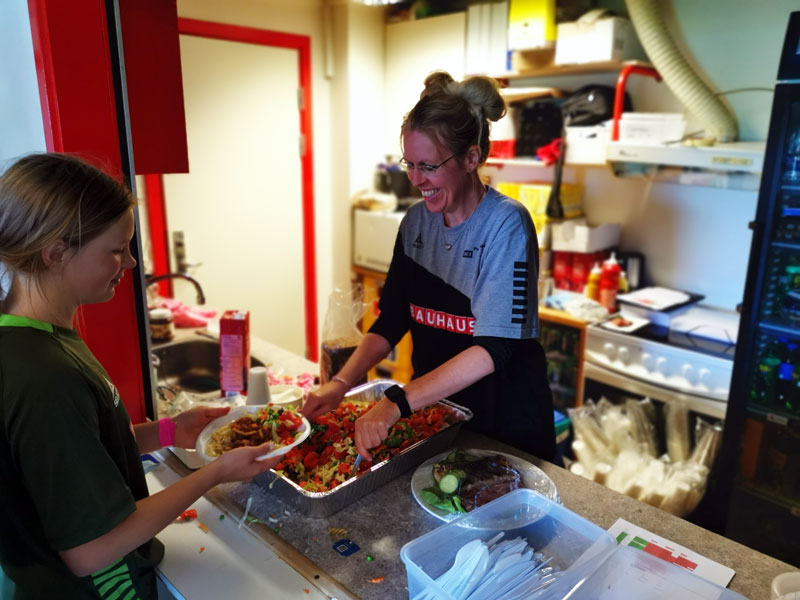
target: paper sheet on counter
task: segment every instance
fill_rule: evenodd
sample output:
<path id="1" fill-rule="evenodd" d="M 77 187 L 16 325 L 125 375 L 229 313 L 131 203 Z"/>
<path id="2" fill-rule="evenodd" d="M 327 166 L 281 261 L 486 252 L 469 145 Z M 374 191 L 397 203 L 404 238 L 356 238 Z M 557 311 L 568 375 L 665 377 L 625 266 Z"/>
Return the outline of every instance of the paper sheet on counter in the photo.
<path id="1" fill-rule="evenodd" d="M 614 536 L 618 543 L 640 549 L 673 564 L 680 566 L 698 576 L 723 587 L 727 587 L 734 575 L 735 571 L 686 548 L 620 518 L 607 530 Z"/>

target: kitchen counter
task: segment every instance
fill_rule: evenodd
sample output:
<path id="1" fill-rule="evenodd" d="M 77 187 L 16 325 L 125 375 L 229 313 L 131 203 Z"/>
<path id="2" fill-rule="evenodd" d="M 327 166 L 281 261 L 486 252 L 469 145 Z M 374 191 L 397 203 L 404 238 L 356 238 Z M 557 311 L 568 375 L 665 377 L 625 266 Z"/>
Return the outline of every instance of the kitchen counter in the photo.
<path id="1" fill-rule="evenodd" d="M 410 493 L 413 469 L 325 520 L 306 517 L 281 501 L 268 490 L 255 483 L 221 485 L 211 490 L 205 497 L 233 519 L 242 518 L 248 499 L 252 499 L 246 528 L 283 560 L 294 568 L 325 596 L 339 600 L 406 600 L 406 570 L 398 555 L 404 544 L 443 524 L 421 508 Z M 779 574 L 796 568 L 701 528 L 695 525 L 484 436 L 461 430 L 454 444 L 461 447 L 496 450 L 519 456 L 541 468 L 555 483 L 564 506 L 607 530 L 619 517 L 733 569 L 736 573 L 728 588 L 754 600 L 769 600 L 771 580 Z M 291 375 L 317 371 L 317 365 L 265 341 L 252 339 L 251 352 L 276 372 Z M 359 551 L 343 557 L 333 548 L 334 542 L 346 537 L 360 547 Z M 190 471 L 170 453 L 164 451 L 164 461 L 180 476 Z M 193 336 L 194 331 L 181 331 L 178 337 Z M 230 551 L 237 552 L 233 544 Z"/>
<path id="2" fill-rule="evenodd" d="M 309 518 L 286 506 L 266 489 L 254 483 L 220 485 L 207 495 L 208 499 L 235 517 L 240 518 L 249 497 L 254 498 L 248 515 L 258 520 L 248 524 L 250 530 L 319 589 L 334 599 L 405 600 L 407 596 L 405 567 L 399 557 L 401 546 L 443 523 L 418 506 L 412 495 L 410 485 L 413 469 L 338 513 L 324 519 Z M 455 441 L 459 447 L 491 449 L 517 455 L 540 467 L 555 483 L 565 506 L 604 528 L 610 527 L 619 517 L 688 548 L 733 569 L 736 573 L 728 588 L 754 600 L 768 600 L 770 581 L 778 574 L 796 569 L 791 566 L 647 505 L 481 435 L 462 431 Z M 342 538 L 350 539 L 361 548 L 350 556 L 341 556 L 333 548 L 334 542 Z M 180 472 L 184 466 L 173 459 L 168 464 Z M 332 535 L 328 530 L 332 528 L 344 529 Z"/>

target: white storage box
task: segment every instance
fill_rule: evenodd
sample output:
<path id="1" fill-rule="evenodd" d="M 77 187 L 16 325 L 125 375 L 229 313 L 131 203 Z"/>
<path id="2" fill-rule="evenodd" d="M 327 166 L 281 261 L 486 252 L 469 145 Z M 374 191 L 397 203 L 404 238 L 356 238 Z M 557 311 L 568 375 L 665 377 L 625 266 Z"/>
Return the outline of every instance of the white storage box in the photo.
<path id="1" fill-rule="evenodd" d="M 585 253 L 589 253 L 613 247 L 619 244 L 620 228 L 619 224 L 606 224 L 595 227 L 589 226 L 583 218 L 569 220 L 552 224 L 550 240 L 552 250 Z"/>
<path id="2" fill-rule="evenodd" d="M 405 216 L 405 212 L 389 211 L 371 211 L 354 209 L 354 246 L 353 251 L 354 263 L 363 267 L 382 272 L 387 272 L 391 261 L 395 241 L 401 220 Z"/>
<path id="3" fill-rule="evenodd" d="M 635 142 L 641 144 L 662 144 L 666 142 L 673 142 L 681 140 L 685 132 L 686 122 L 681 113 L 650 113 L 628 112 L 622 114 L 619 126 L 619 137 L 621 142 Z"/>
<path id="4" fill-rule="evenodd" d="M 605 124 L 591 126 L 566 126 L 566 137 L 567 151 L 565 159 L 568 164 L 606 164 L 606 145 L 610 137 L 610 128 Z"/>
<path id="5" fill-rule="evenodd" d="M 607 61 L 619 61 L 642 58 L 644 54 L 632 25 L 629 20 L 619 17 L 601 17 L 593 10 L 574 22 L 562 23 L 557 25 L 557 37 L 554 61 L 556 65 L 577 64 Z M 602 9 L 597 9 L 602 14 Z"/>

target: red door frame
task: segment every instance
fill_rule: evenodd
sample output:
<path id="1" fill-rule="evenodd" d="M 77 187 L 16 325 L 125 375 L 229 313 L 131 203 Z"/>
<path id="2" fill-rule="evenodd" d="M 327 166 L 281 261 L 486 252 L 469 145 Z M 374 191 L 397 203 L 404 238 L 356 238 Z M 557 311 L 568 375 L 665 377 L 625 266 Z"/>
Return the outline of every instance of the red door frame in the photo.
<path id="1" fill-rule="evenodd" d="M 61 0 L 27 0 L 47 151 L 72 153 L 81 156 L 120 180 L 129 169 L 128 141 L 120 128 L 121 102 L 118 77 L 121 69 L 115 50 L 117 32 L 109 30 L 109 21 L 113 22 L 114 0 L 84 0 L 72 3 Z M 136 267 L 118 286 L 113 299 L 104 303 L 82 306 L 77 321 L 81 336 L 107 371 L 118 389 L 132 421 L 138 423 L 145 421 L 150 376 L 146 358 L 149 354 L 146 335 L 138 315 L 143 308 L 143 284 L 140 268 Z"/>
<path id="2" fill-rule="evenodd" d="M 301 157 L 303 229 L 303 265 L 304 285 L 306 357 L 316 363 L 319 358 L 317 306 L 315 220 L 313 169 L 313 146 L 310 37 L 269 30 L 183 18 L 178 18 L 178 32 L 182 34 L 221 40 L 248 43 L 297 50 L 300 85 L 300 131 L 305 141 L 304 153 Z M 158 176 L 146 177 L 146 186 L 153 244 L 153 255 L 154 267 L 168 268 L 168 245 L 166 241 L 166 212 L 164 204 L 163 187 Z"/>

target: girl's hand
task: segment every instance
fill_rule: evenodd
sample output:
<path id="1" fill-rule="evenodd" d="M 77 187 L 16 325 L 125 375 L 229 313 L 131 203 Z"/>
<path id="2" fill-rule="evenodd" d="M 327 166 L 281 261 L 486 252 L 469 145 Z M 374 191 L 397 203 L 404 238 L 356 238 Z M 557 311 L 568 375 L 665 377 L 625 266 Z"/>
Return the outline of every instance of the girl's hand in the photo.
<path id="1" fill-rule="evenodd" d="M 273 450 L 273 442 L 268 442 L 259 446 L 242 447 L 225 452 L 218 458 L 204 468 L 214 469 L 217 483 L 223 483 L 247 481 L 277 465 L 283 456 L 277 456 L 269 459 L 258 461 L 257 458 Z"/>
<path id="2" fill-rule="evenodd" d="M 230 407 L 196 407 L 179 414 L 174 419 L 176 426 L 174 440 L 174 446 L 191 449 L 195 448 L 197 438 L 201 431 L 212 421 L 217 418 L 225 415 L 230 411 Z"/>
<path id="3" fill-rule="evenodd" d="M 369 449 L 378 446 L 388 435 L 389 429 L 400 419 L 400 411 L 396 404 L 384 398 L 355 421 L 355 444 L 359 454 L 366 460 L 371 461 L 372 459 Z"/>
<path id="4" fill-rule="evenodd" d="M 346 387 L 341 382 L 335 381 L 330 381 L 315 390 L 309 392 L 307 397 L 300 412 L 311 422 L 318 416 L 336 409 L 347 391 Z"/>

